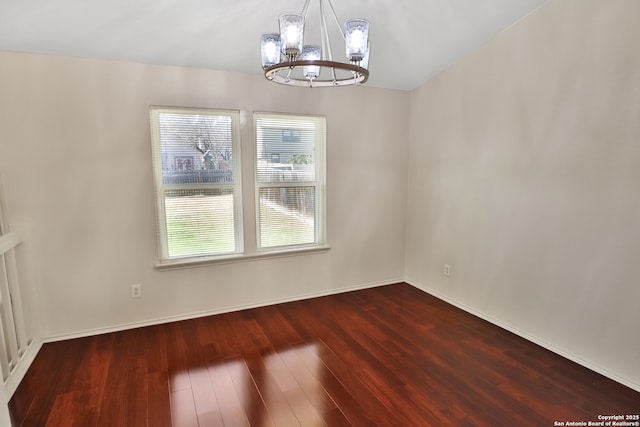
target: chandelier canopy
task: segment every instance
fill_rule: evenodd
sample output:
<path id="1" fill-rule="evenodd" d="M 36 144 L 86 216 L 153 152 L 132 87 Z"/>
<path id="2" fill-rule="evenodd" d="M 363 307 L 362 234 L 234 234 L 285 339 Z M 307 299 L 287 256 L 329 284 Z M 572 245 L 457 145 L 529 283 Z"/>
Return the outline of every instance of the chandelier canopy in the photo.
<path id="1" fill-rule="evenodd" d="M 330 0 L 319 0 L 320 26 L 320 45 L 304 45 L 305 26 L 310 0 L 305 0 L 301 14 L 284 14 L 279 17 L 279 33 L 264 33 L 261 38 L 261 49 L 262 65 L 266 79 L 274 82 L 292 86 L 315 87 L 328 87 L 352 85 L 358 85 L 366 82 L 369 76 L 368 66 L 369 60 L 369 22 L 363 19 L 350 19 L 342 27 Z M 333 60 L 325 13 L 327 5 L 345 44 L 346 61 L 342 62 Z"/>

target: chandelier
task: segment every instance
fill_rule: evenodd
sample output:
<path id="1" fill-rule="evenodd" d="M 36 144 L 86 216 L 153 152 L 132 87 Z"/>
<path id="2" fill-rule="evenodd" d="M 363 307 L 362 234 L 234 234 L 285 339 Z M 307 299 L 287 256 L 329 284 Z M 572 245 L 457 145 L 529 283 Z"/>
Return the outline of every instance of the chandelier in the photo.
<path id="1" fill-rule="evenodd" d="M 323 87 L 358 85 L 366 82 L 369 76 L 368 66 L 369 58 L 369 22 L 363 19 L 353 19 L 346 21 L 343 29 L 330 0 L 319 0 L 320 22 L 320 45 L 304 45 L 305 21 L 309 7 L 310 0 L 305 0 L 301 14 L 284 14 L 279 17 L 279 33 L 263 34 L 261 38 L 261 49 L 262 65 L 265 76 L 270 81 L 290 86 Z M 345 43 L 346 61 L 342 62 L 333 59 L 325 13 L 327 5 Z"/>

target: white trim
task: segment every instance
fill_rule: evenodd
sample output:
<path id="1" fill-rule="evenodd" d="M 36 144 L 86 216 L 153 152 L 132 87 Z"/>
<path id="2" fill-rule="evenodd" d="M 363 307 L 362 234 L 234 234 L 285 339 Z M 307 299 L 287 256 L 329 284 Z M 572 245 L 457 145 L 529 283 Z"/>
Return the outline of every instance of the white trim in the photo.
<path id="1" fill-rule="evenodd" d="M 615 373 L 599 365 L 585 359 L 571 352 L 550 343 L 538 337 L 523 331 L 518 328 L 497 319 L 483 312 L 474 309 L 454 299 L 442 295 L 433 289 L 409 278 L 403 280 L 410 285 L 448 303 L 462 310 L 489 322 L 497 326 L 515 334 L 527 340 L 591 370 L 601 374 L 606 377 L 635 390 L 640 392 L 640 383 L 631 380 Z"/>
<path id="2" fill-rule="evenodd" d="M 10 398 L 8 396 L 4 388 L 5 387 L 0 387 L 0 425 L 5 426 L 10 426 L 12 425 L 9 412 L 8 403 Z"/>
<path id="3" fill-rule="evenodd" d="M 0 236 L 0 255 L 3 255 L 10 250 L 14 248 L 20 244 L 24 241 L 22 234 L 18 231 L 12 231 Z"/>
<path id="4" fill-rule="evenodd" d="M 282 250 L 273 250 L 252 254 L 237 254 L 207 257 L 187 258 L 182 258 L 172 259 L 157 263 L 155 266 L 159 271 L 196 267 L 200 267 L 215 264 L 230 264 L 270 258 L 278 258 L 305 255 L 314 253 L 327 252 L 331 247 L 327 245 L 315 245 L 311 246 L 288 247 Z"/>
<path id="5" fill-rule="evenodd" d="M 34 360 L 41 348 L 44 341 L 34 339 L 32 343 L 28 347 L 16 365 L 15 369 L 4 384 L 8 400 L 11 399 Z"/>
<path id="6" fill-rule="evenodd" d="M 279 304 L 344 293 L 365 289 L 394 284 L 403 282 L 402 278 L 388 280 L 357 285 L 353 285 L 331 290 L 297 295 L 292 297 L 278 298 L 250 304 L 244 304 L 233 306 L 228 306 L 223 308 L 190 313 L 183 315 L 170 316 L 144 321 L 127 323 L 109 327 L 92 329 L 69 334 L 57 335 L 43 338 L 43 342 L 48 343 L 109 333 L 122 331 L 142 327 L 151 326 L 197 318 L 226 313 Z"/>

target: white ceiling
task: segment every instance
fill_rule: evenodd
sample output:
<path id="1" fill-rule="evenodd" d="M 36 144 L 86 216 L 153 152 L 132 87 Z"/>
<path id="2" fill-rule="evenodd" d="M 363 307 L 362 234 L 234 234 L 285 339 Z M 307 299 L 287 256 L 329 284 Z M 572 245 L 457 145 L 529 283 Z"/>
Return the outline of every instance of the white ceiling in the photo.
<path id="1" fill-rule="evenodd" d="M 0 0 L 0 50 L 122 60 L 149 63 L 260 73 L 259 38 L 262 33 L 278 31 L 277 19 L 282 12 L 301 12 L 303 0 L 19 0 Z M 369 86 L 411 90 L 543 4 L 542 0 L 332 0 L 337 14 L 342 21 L 351 18 L 364 18 L 370 21 L 371 57 Z M 338 41 L 332 42 L 335 60 L 343 55 L 343 47 Z M 317 16 L 317 0 L 311 0 L 309 20 Z M 332 20 L 328 20 L 329 31 L 338 31 Z M 314 30 L 304 36 L 320 38 Z"/>

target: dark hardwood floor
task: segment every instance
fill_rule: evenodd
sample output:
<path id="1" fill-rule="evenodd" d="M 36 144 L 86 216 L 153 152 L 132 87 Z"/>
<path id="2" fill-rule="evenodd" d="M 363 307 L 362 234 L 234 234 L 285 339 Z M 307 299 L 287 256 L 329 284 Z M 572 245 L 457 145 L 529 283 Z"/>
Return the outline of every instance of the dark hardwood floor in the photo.
<path id="1" fill-rule="evenodd" d="M 337 295 L 67 341 L 45 344 L 9 404 L 14 427 L 69 426 L 152 426 L 448 426 L 553 426 L 555 421 L 598 421 L 598 415 L 631 415 L 640 414 L 640 394 L 422 292 L 404 283 Z"/>

